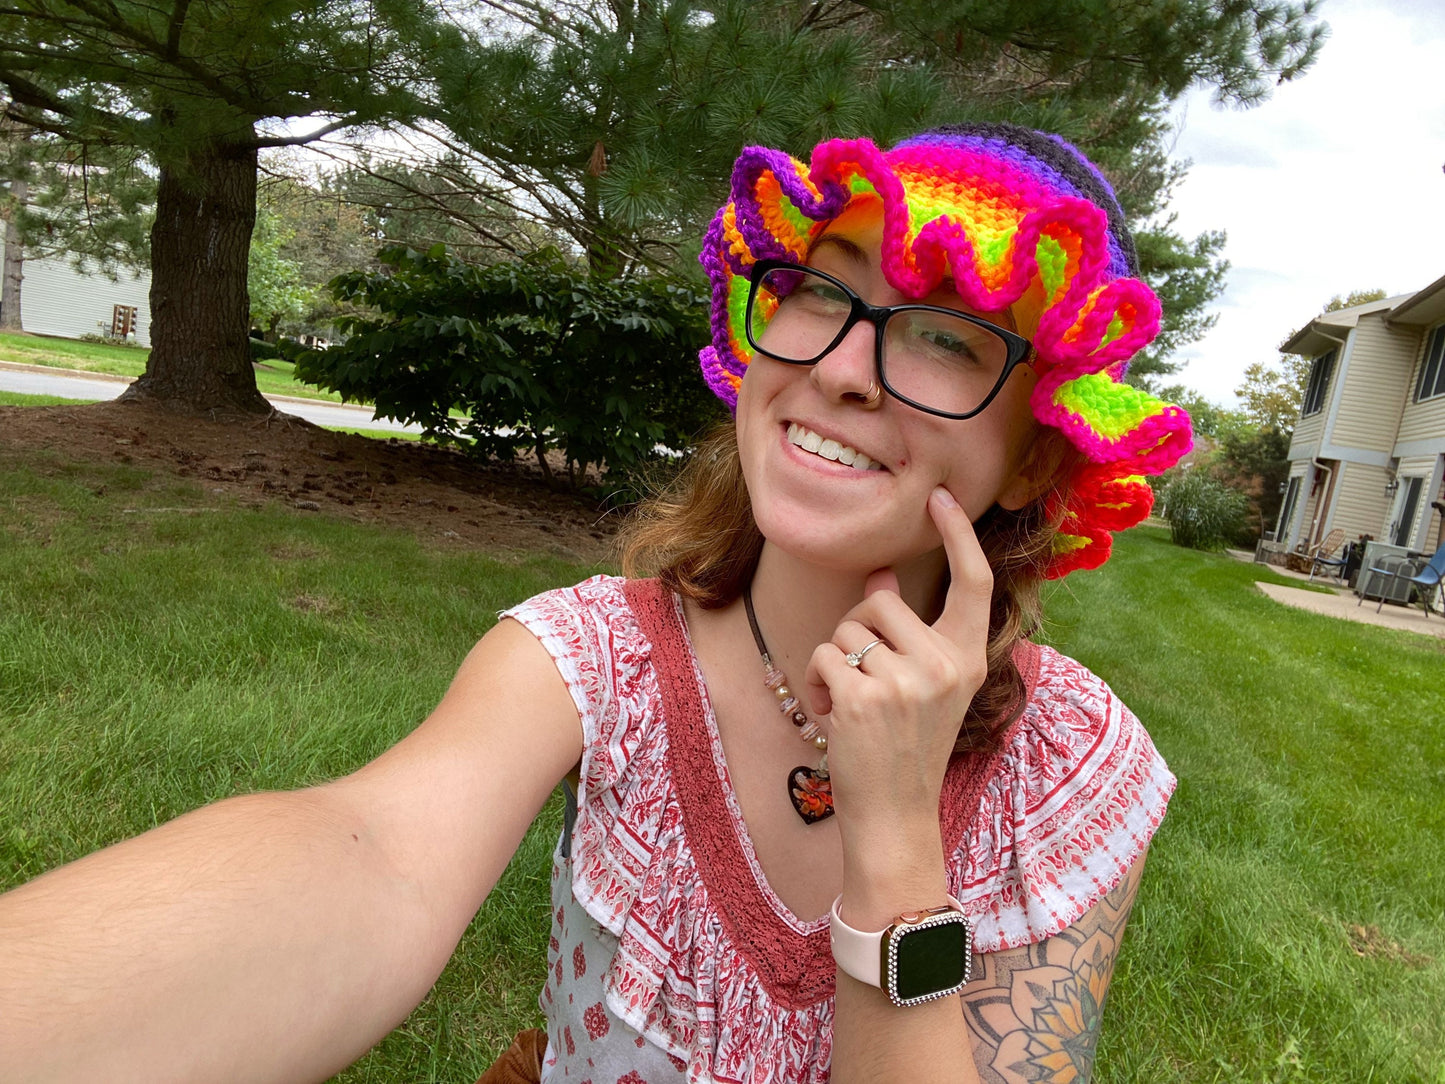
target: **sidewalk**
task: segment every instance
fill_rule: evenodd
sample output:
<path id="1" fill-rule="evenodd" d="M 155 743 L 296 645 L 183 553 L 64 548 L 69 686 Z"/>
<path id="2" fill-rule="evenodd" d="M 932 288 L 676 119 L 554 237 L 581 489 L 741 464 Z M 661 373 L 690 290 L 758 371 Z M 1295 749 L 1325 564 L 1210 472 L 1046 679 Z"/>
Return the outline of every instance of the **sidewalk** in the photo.
<path id="1" fill-rule="evenodd" d="M 1316 577 L 1312 586 L 1323 587 L 1325 591 L 1308 590 L 1258 581 L 1254 585 L 1266 596 L 1279 603 L 1325 616 L 1399 630 L 1445 638 L 1445 618 L 1441 617 L 1438 608 L 1429 618 L 1419 605 L 1406 606 L 1387 603 L 1376 613 L 1378 599 L 1367 599 L 1361 605 L 1359 598 L 1348 588 L 1340 588 L 1337 582 Z M 1303 583 L 1309 580 L 1308 574 L 1293 572 L 1278 566 L 1266 566 L 1277 575 Z M 1228 549 L 1229 556 L 1246 563 L 1253 563 L 1253 553 Z"/>
<path id="2" fill-rule="evenodd" d="M 0 359 L 0 390 L 81 400 L 109 401 L 117 398 L 131 382 L 131 378 L 107 374 L 4 361 Z M 379 430 L 389 432 L 420 434 L 423 428 L 375 417 L 372 408 L 283 395 L 265 395 L 266 399 L 280 410 L 324 427 Z"/>

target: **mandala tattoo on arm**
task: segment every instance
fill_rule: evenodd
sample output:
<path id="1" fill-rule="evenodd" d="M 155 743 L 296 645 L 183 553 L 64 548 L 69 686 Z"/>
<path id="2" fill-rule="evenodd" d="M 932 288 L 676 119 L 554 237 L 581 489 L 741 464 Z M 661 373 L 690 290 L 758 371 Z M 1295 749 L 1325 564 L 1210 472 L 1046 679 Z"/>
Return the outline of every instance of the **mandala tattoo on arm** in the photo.
<path id="1" fill-rule="evenodd" d="M 1086 1084 L 1091 1078 L 1105 1000 L 1123 932 L 1135 896 L 1145 860 L 1140 856 L 1117 887 L 1069 927 L 1042 942 L 1007 951 L 975 957 L 975 979 L 961 994 L 965 1017 L 970 1030 L 978 1072 L 983 1084 Z"/>

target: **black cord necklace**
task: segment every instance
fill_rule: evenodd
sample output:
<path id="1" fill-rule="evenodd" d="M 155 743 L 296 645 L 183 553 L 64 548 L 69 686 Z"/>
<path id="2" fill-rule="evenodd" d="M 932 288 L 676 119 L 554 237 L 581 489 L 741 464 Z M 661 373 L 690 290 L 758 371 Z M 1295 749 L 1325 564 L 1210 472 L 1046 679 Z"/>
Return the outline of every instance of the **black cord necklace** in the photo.
<path id="1" fill-rule="evenodd" d="M 768 651 L 756 618 L 749 586 L 744 588 L 743 597 L 747 619 L 764 667 L 764 684 L 772 691 L 779 702 L 779 709 L 798 730 L 800 738 L 822 751 L 822 758 L 817 769 L 803 765 L 793 768 L 788 777 L 788 795 L 797 813 L 808 824 L 818 823 L 834 814 L 831 783 L 827 767 L 827 739 L 818 725 L 809 718 L 789 686 L 786 675 L 774 664 Z"/>

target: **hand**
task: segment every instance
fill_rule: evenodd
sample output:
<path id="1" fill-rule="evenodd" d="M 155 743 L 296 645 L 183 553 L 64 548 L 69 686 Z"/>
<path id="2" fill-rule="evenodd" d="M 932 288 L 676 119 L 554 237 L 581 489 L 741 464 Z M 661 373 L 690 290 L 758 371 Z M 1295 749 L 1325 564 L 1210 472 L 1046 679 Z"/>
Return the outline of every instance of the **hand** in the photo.
<path id="1" fill-rule="evenodd" d="M 939 486 L 931 496 L 927 507 L 943 538 L 951 579 L 943 610 L 930 627 L 899 597 L 897 577 L 890 568 L 876 571 L 867 580 L 864 600 L 843 617 L 831 640 L 814 650 L 806 674 L 808 702 L 829 740 L 828 764 L 840 829 L 846 845 L 855 832 L 876 842 L 929 828 L 936 839 L 939 799 L 947 764 L 968 706 L 987 675 L 986 647 L 993 576 L 968 517 L 946 490 Z M 877 637 L 885 641 L 869 651 L 859 668 L 848 665 L 845 654 L 859 650 Z"/>

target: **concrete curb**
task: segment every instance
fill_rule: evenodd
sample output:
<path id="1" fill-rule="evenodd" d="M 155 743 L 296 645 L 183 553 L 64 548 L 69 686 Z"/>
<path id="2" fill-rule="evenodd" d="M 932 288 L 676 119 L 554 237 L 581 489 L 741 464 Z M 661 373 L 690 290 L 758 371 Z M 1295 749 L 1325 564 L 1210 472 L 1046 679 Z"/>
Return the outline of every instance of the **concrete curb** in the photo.
<path id="1" fill-rule="evenodd" d="M 0 370 L 26 372 L 59 377 L 103 381 L 128 385 L 133 382 L 134 378 L 99 372 L 13 362 L 0 359 Z M 301 405 L 317 405 L 326 407 L 364 412 L 370 421 L 374 408 L 354 404 L 304 397 L 275 394 L 265 394 L 268 401 L 290 403 Z"/>

